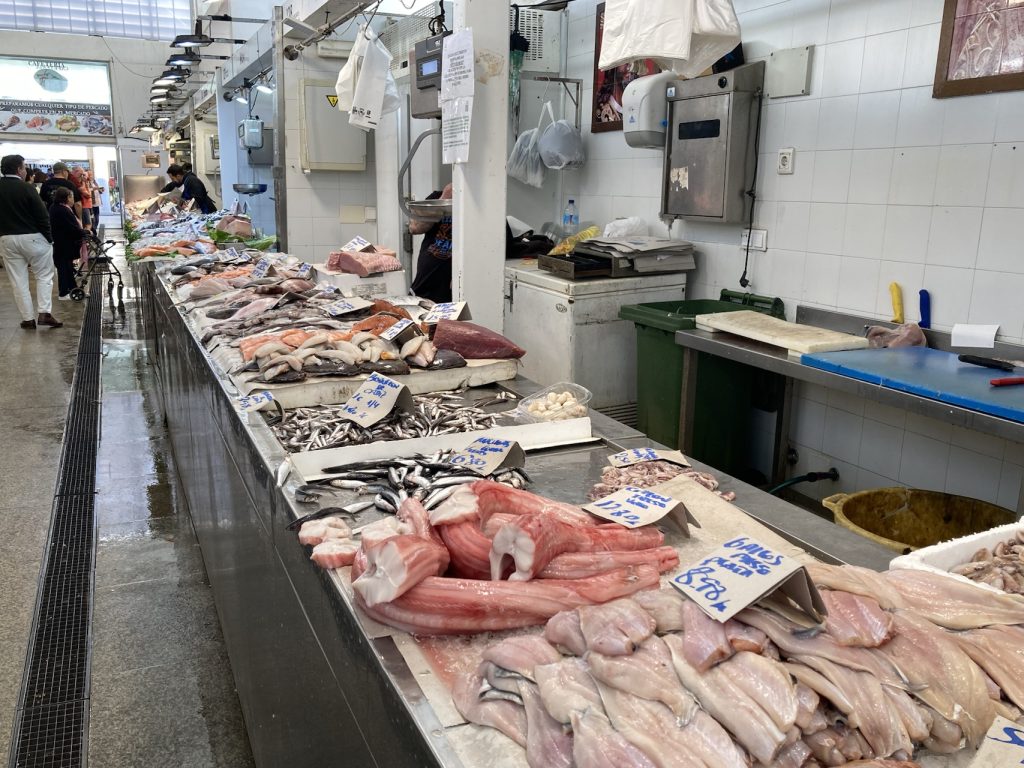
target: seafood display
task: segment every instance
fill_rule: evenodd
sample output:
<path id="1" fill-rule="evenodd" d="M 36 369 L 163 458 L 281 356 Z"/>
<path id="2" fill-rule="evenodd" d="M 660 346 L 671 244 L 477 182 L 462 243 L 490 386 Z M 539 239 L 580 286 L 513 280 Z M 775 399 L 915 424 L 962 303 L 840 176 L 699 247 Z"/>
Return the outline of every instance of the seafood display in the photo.
<path id="1" fill-rule="evenodd" d="M 360 277 L 366 277 L 372 274 L 402 270 L 401 262 L 397 259 L 394 251 L 377 247 L 370 251 L 337 251 L 331 252 L 326 263 L 328 270 L 338 272 L 354 274 Z"/>
<path id="2" fill-rule="evenodd" d="M 581 417 L 587 415 L 587 408 L 585 404 L 580 402 L 575 393 L 569 390 L 551 391 L 540 397 L 527 399 L 523 404 L 531 417 L 546 421 L 554 421 Z"/>
<path id="3" fill-rule="evenodd" d="M 952 572 L 981 583 L 1009 592 L 1024 595 L 1024 530 L 1020 530 L 1012 537 L 995 545 L 992 549 L 982 548 L 973 555 L 970 560 L 951 569 Z"/>
<path id="4" fill-rule="evenodd" d="M 718 490 L 719 482 L 712 474 L 663 460 L 640 462 L 623 467 L 608 466 L 603 469 L 601 481 L 595 484 L 588 494 L 588 499 L 592 501 L 611 494 L 627 486 L 649 488 L 681 476 L 688 477 L 727 501 L 734 501 L 735 493 L 731 491 L 722 492 Z"/>
<path id="5" fill-rule="evenodd" d="M 282 421 L 271 428 L 284 446 L 290 451 L 305 451 L 364 444 L 381 440 L 396 440 L 475 431 L 492 428 L 498 423 L 497 416 L 467 402 L 464 392 L 447 392 L 413 396 L 415 407 L 410 411 L 397 410 L 367 429 L 347 419 L 342 406 L 320 406 L 287 410 Z"/>
<path id="6" fill-rule="evenodd" d="M 438 349 L 455 351 L 467 359 L 488 359 L 521 358 L 527 352 L 500 334 L 468 321 L 439 320 L 433 338 L 433 343 Z"/>

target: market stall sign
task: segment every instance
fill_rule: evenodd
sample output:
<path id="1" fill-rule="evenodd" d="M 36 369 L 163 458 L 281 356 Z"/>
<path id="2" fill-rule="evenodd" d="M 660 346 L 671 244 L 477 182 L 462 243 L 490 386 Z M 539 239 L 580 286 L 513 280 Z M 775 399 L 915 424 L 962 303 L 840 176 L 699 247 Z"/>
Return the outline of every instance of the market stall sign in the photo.
<path id="1" fill-rule="evenodd" d="M 1024 729 L 1012 721 L 1002 716 L 997 716 L 985 737 L 974 758 L 969 764 L 970 768 L 1002 768 L 1006 766 L 1024 765 Z"/>
<path id="2" fill-rule="evenodd" d="M 356 236 L 341 247 L 340 251 L 359 252 L 371 247 L 373 245 L 367 240 L 360 236 Z"/>
<path id="3" fill-rule="evenodd" d="M 681 501 L 655 492 L 651 490 L 630 486 L 626 486 L 613 493 L 582 507 L 594 515 L 632 529 L 655 523 L 664 518 L 669 518 L 679 526 L 685 536 L 689 537 L 689 526 L 700 527 Z"/>
<path id="4" fill-rule="evenodd" d="M 20 138 L 54 136 L 96 139 L 114 142 L 109 70 L 106 62 L 7 56 L 0 56 L 0 128 L 5 134 Z"/>
<path id="5" fill-rule="evenodd" d="M 266 257 L 262 257 L 256 264 L 251 273 L 251 278 L 258 279 L 265 277 L 272 265 L 271 260 Z"/>
<path id="6" fill-rule="evenodd" d="M 363 299 L 355 298 L 344 298 L 335 301 L 323 308 L 330 316 L 339 316 L 359 311 L 373 305 L 372 302 Z"/>
<path id="7" fill-rule="evenodd" d="M 370 427 L 389 415 L 396 407 L 405 411 L 412 410 L 414 406 L 413 398 L 407 387 L 388 377 L 373 372 L 367 380 L 346 402 L 342 409 L 343 417 L 363 427 Z"/>
<path id="8" fill-rule="evenodd" d="M 320 291 L 322 293 L 337 293 L 338 289 L 333 285 L 325 282 L 321 282 L 315 286 L 316 290 Z"/>
<path id="9" fill-rule="evenodd" d="M 614 467 L 624 467 L 639 463 L 658 461 L 666 461 L 684 467 L 690 467 L 689 463 L 680 451 L 663 450 L 650 448 L 624 450 L 609 457 L 609 463 Z"/>
<path id="10" fill-rule="evenodd" d="M 407 319 L 402 319 L 380 333 L 380 338 L 395 343 L 399 347 L 414 337 L 423 334 L 419 327 L 411 320 Z"/>
<path id="11" fill-rule="evenodd" d="M 302 262 L 299 266 L 296 272 L 296 277 L 299 279 L 308 279 L 312 272 L 313 267 L 310 263 L 306 262 Z"/>
<path id="12" fill-rule="evenodd" d="M 826 612 L 825 606 L 806 571 L 799 562 L 747 536 L 739 536 L 727 542 L 695 564 L 685 567 L 670 582 L 714 620 L 724 622 L 777 589 L 789 597 L 816 621 L 821 621 Z"/>
<path id="13" fill-rule="evenodd" d="M 525 463 L 525 453 L 517 441 L 491 437 L 480 437 L 475 440 L 464 449 L 452 455 L 449 460 L 450 464 L 460 467 L 464 467 L 483 476 L 487 476 L 501 469 L 522 468 Z"/>
<path id="14" fill-rule="evenodd" d="M 427 324 L 435 324 L 442 320 L 470 320 L 471 316 L 466 302 L 462 301 L 458 302 L 445 302 L 435 304 L 427 313 L 423 318 L 423 322 Z"/>
<path id="15" fill-rule="evenodd" d="M 246 412 L 258 410 L 264 405 L 268 403 L 273 402 L 274 398 L 270 391 L 262 391 L 264 392 L 254 393 L 238 398 L 239 411 Z"/>

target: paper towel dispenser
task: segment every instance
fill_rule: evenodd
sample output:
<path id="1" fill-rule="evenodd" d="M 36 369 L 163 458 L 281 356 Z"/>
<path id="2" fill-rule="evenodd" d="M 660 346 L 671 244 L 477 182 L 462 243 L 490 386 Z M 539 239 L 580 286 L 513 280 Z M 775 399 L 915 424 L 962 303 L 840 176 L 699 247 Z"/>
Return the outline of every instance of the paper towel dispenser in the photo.
<path id="1" fill-rule="evenodd" d="M 667 89 L 668 109 L 668 134 L 666 138 L 662 198 L 662 215 L 671 218 L 690 218 L 727 223 L 746 221 L 750 200 L 746 194 L 752 182 L 756 115 L 764 78 L 764 62 L 754 62 L 728 71 L 670 84 Z"/>
<path id="2" fill-rule="evenodd" d="M 664 148 L 668 106 L 666 100 L 667 88 L 679 80 L 679 75 L 672 71 L 668 71 L 635 79 L 627 85 L 623 93 L 622 103 L 623 109 L 623 132 L 626 142 L 630 147 L 645 148 Z"/>

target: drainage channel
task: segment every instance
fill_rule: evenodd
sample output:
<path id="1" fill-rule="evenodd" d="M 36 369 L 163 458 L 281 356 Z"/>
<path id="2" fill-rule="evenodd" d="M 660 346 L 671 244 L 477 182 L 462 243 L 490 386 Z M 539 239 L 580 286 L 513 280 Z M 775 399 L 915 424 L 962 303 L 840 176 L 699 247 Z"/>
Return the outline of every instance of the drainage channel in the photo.
<path id="1" fill-rule="evenodd" d="M 86 765 L 95 548 L 95 499 L 96 459 L 99 434 L 102 289 L 101 274 L 91 280 L 90 295 L 81 332 L 71 399 L 67 414 L 49 532 L 43 558 L 25 668 L 14 724 L 9 761 L 10 768 L 79 768 Z"/>

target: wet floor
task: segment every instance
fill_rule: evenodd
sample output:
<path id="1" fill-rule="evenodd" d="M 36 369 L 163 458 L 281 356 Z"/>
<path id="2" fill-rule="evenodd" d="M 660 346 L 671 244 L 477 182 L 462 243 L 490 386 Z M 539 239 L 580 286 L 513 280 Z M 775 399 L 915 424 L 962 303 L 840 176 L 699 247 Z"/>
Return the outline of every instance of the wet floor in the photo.
<path id="1" fill-rule="evenodd" d="M 204 563 L 182 497 L 177 493 L 174 465 L 158 410 L 153 373 L 137 333 L 138 315 L 129 273 L 125 270 L 124 312 L 104 296 L 101 430 L 96 483 L 97 554 L 88 760 L 92 766 L 226 766 L 242 768 L 253 764 Z M 46 532 L 83 306 L 60 302 L 55 308 L 68 323 L 62 330 L 30 332 L 19 329 L 5 274 L 0 270 L 0 356 L 19 361 L 0 372 L 0 439 L 8 449 L 0 452 L 0 610 L 7 621 L 0 623 L 0 755 L 6 755 L 35 596 L 35 585 Z"/>

